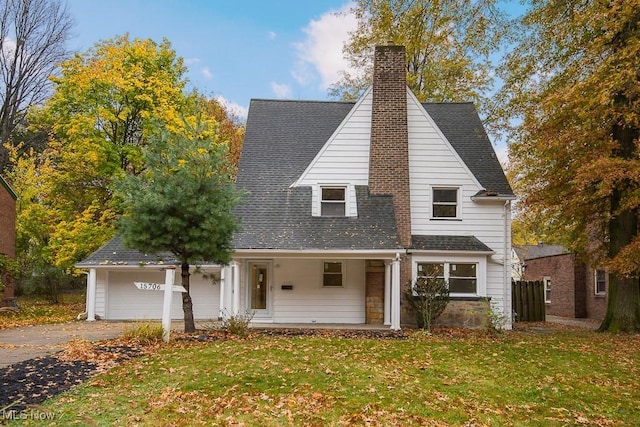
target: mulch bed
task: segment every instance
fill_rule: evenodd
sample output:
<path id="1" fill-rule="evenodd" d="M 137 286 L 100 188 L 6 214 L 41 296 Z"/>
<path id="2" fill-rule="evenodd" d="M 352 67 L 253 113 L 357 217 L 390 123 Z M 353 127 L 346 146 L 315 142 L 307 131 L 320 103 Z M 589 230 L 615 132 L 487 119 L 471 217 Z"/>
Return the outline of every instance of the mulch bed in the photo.
<path id="1" fill-rule="evenodd" d="M 142 354 L 142 350 L 138 347 L 114 343 L 104 343 L 100 345 L 96 345 L 86 342 L 72 342 L 68 348 L 57 354 L 45 356 L 17 363 L 0 370 L 0 412 L 14 411 L 19 412 L 26 410 L 27 406 L 40 403 L 49 398 L 65 391 L 91 377 L 117 364 Z"/>

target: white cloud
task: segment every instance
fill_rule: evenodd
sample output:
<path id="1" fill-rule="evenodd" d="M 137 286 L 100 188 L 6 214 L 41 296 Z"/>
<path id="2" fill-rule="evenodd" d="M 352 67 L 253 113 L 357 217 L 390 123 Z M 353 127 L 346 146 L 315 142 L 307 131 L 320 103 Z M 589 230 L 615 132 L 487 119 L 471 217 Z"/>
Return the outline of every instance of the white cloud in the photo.
<path id="1" fill-rule="evenodd" d="M 192 65 L 197 64 L 201 62 L 201 59 L 199 58 L 185 58 L 184 60 L 184 64 L 188 66 L 188 65 Z"/>
<path id="2" fill-rule="evenodd" d="M 280 84 L 275 82 L 271 82 L 271 88 L 276 97 L 282 99 L 291 98 L 292 90 L 290 86 L 291 85 L 284 84 Z"/>
<path id="3" fill-rule="evenodd" d="M 202 67 L 200 71 L 203 76 L 207 79 L 213 79 L 214 76 L 209 67 Z"/>
<path id="4" fill-rule="evenodd" d="M 269 41 L 270 40 L 275 40 L 277 38 L 277 34 L 273 31 L 269 31 L 268 34 Z"/>
<path id="5" fill-rule="evenodd" d="M 340 79 L 340 71 L 345 70 L 354 71 L 348 68 L 348 64 L 343 55 L 342 49 L 344 44 L 348 39 L 350 32 L 356 29 L 357 25 L 356 16 L 349 12 L 354 3 L 350 1 L 338 10 L 331 10 L 322 15 L 318 20 L 312 20 L 302 31 L 307 35 L 304 40 L 294 44 L 297 55 L 297 62 L 292 73 L 295 80 L 302 85 L 310 84 L 318 76 L 320 81 L 319 85 L 323 90 Z"/>
<path id="6" fill-rule="evenodd" d="M 234 103 L 221 96 L 217 96 L 216 99 L 220 104 L 224 106 L 224 108 L 239 120 L 245 122 L 247 118 L 248 114 L 248 107 L 241 106 L 240 104 Z"/>

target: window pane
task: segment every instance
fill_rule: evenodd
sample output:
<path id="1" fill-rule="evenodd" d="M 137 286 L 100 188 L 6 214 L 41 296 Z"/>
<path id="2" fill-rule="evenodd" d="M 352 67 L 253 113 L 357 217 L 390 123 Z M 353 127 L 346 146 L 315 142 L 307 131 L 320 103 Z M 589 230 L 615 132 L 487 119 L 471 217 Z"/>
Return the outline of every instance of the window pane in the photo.
<path id="1" fill-rule="evenodd" d="M 343 286 L 342 280 L 343 276 L 342 271 L 342 262 L 325 262 L 324 261 L 323 286 L 328 286 L 339 287 Z"/>
<path id="2" fill-rule="evenodd" d="M 333 201 L 345 201 L 345 188 L 322 188 L 322 200 Z"/>
<path id="3" fill-rule="evenodd" d="M 434 217 L 438 217 L 455 218 L 456 216 L 456 206 L 454 205 L 434 205 L 433 208 L 433 215 Z"/>
<path id="4" fill-rule="evenodd" d="M 477 281 L 478 280 L 473 279 L 449 278 L 449 291 L 452 293 L 465 293 L 476 294 L 476 289 Z"/>
<path id="5" fill-rule="evenodd" d="M 342 274 L 333 274 L 329 273 L 324 275 L 323 280 L 323 286 L 328 286 L 341 287 L 342 285 Z"/>
<path id="6" fill-rule="evenodd" d="M 340 262 L 324 262 L 324 272 L 327 273 L 342 273 L 342 263 Z"/>
<path id="7" fill-rule="evenodd" d="M 345 203 L 332 203 L 326 202 L 328 203 L 321 203 L 321 216 L 345 216 Z"/>
<path id="8" fill-rule="evenodd" d="M 476 278 L 476 264 L 450 264 L 450 276 L 455 277 L 469 277 Z"/>
<path id="9" fill-rule="evenodd" d="M 450 202 L 457 203 L 457 189 L 434 189 L 433 194 L 434 202 Z"/>
<path id="10" fill-rule="evenodd" d="M 604 294 L 606 291 L 606 278 L 605 271 L 603 270 L 596 270 L 596 293 L 599 294 Z"/>
<path id="11" fill-rule="evenodd" d="M 444 264 L 430 263 L 418 263 L 417 267 L 418 269 L 417 274 L 418 276 L 435 277 L 444 277 Z"/>

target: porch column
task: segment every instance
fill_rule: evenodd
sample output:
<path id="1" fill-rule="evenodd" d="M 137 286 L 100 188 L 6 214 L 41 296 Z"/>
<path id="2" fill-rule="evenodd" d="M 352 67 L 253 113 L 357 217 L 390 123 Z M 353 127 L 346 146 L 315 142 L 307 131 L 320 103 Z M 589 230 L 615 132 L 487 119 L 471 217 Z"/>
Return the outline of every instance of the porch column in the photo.
<path id="1" fill-rule="evenodd" d="M 391 282 L 391 325 L 390 329 L 395 330 L 401 330 L 400 323 L 400 263 L 399 256 L 392 262 L 391 269 L 392 267 Z"/>
<path id="2" fill-rule="evenodd" d="M 389 326 L 391 325 L 391 316 L 390 312 L 391 306 L 391 265 L 389 261 L 385 261 L 385 271 L 384 294 L 384 325 Z"/>
<path id="3" fill-rule="evenodd" d="M 97 276 L 95 268 L 91 268 L 88 275 L 87 280 L 87 321 L 96 321 L 96 312 L 95 314 L 96 305 Z"/>
<path id="4" fill-rule="evenodd" d="M 219 306 L 219 312 L 218 319 L 223 321 L 224 317 L 225 303 L 224 297 L 225 299 L 225 288 L 227 285 L 227 281 L 230 275 L 227 275 L 227 266 L 222 266 L 220 272 L 220 283 Z"/>
<path id="5" fill-rule="evenodd" d="M 238 262 L 233 262 L 232 265 L 233 287 L 232 296 L 232 300 L 231 315 L 238 315 L 240 308 L 240 270 Z"/>

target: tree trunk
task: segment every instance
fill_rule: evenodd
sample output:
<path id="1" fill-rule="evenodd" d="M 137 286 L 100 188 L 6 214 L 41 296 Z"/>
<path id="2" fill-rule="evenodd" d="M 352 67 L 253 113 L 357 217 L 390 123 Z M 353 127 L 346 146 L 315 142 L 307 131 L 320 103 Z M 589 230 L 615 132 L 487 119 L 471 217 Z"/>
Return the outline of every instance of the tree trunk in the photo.
<path id="1" fill-rule="evenodd" d="M 181 266 L 181 271 L 182 285 L 187 291 L 182 293 L 182 297 L 184 317 L 184 333 L 190 333 L 195 332 L 195 324 L 194 320 L 192 300 L 190 294 L 190 281 L 189 264 L 183 263 Z"/>
<path id="2" fill-rule="evenodd" d="M 628 277 L 612 272 L 609 281 L 607 312 L 598 331 L 623 332 L 635 332 L 640 331 L 640 284 L 637 271 L 633 276 Z M 625 179 L 614 190 L 611 197 L 611 204 L 610 208 L 611 218 L 608 225 L 610 242 L 608 254 L 610 259 L 616 257 L 622 249 L 631 243 L 638 233 L 638 209 L 621 209 L 621 203 L 626 193 L 637 191 L 634 184 Z M 618 142 L 619 146 L 614 154 L 625 159 L 634 159 L 637 153 L 636 142 L 639 132 L 636 128 L 626 127 L 616 124 L 613 129 L 613 139 Z"/>
<path id="3" fill-rule="evenodd" d="M 599 329 L 602 332 L 606 331 L 611 332 L 635 332 L 640 331 L 640 286 L 638 278 L 624 278 L 614 275 L 610 275 L 609 282 L 607 313 Z"/>

